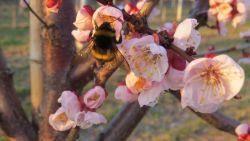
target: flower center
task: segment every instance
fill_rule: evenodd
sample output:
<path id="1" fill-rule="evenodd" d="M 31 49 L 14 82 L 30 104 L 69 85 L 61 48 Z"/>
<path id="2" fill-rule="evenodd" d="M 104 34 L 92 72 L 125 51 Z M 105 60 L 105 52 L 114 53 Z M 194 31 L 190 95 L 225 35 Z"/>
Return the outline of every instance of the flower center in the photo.
<path id="1" fill-rule="evenodd" d="M 56 120 L 62 122 L 62 123 L 66 123 L 68 120 L 67 116 L 66 115 L 64 111 L 63 113 L 59 114 L 56 118 Z"/>
<path id="2" fill-rule="evenodd" d="M 88 98 L 88 101 L 95 101 L 99 99 L 100 97 L 100 95 L 96 93 L 94 95 Z"/>
<path id="3" fill-rule="evenodd" d="M 146 80 L 142 78 L 140 78 L 136 81 L 135 86 L 136 88 L 140 90 L 143 89 L 146 84 Z"/>
<path id="4" fill-rule="evenodd" d="M 219 79 L 221 75 L 219 71 L 217 69 L 216 70 L 214 66 L 210 65 L 201 75 L 204 79 L 205 83 L 208 85 L 217 85 L 219 83 Z"/>

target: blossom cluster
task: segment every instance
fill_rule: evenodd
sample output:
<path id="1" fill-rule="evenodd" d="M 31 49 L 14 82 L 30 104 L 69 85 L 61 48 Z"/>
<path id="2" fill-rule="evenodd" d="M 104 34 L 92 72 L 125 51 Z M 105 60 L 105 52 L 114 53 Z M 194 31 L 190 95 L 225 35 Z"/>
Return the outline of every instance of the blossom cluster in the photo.
<path id="1" fill-rule="evenodd" d="M 57 109 L 57 111 L 49 116 L 49 122 L 52 127 L 56 130 L 59 131 L 63 131 L 67 130 L 71 128 L 75 128 L 76 126 L 80 126 L 80 128 L 85 129 L 90 127 L 95 124 L 99 124 L 107 122 L 105 118 L 102 114 L 95 112 L 97 108 L 99 108 L 103 103 L 106 97 L 106 93 L 104 89 L 103 88 L 99 86 L 95 86 L 95 87 L 91 89 L 82 96 L 77 96 L 74 92 L 70 91 L 64 91 L 59 98 L 58 101 L 61 105 L 61 107 Z"/>
<path id="2" fill-rule="evenodd" d="M 115 89 L 115 98 L 124 102 L 131 102 L 138 101 L 140 106 L 155 106 L 158 102 L 158 100 L 163 93 L 168 90 L 180 90 L 181 94 L 181 104 L 183 108 L 187 106 L 198 112 L 205 113 L 214 113 L 219 107 L 223 101 L 231 99 L 239 92 L 243 85 L 245 76 L 242 68 L 232 59 L 226 55 L 211 56 L 208 58 L 203 58 L 195 59 L 189 63 L 181 56 L 172 50 L 160 43 L 160 38 L 158 34 L 149 35 L 130 31 L 130 33 L 125 35 L 123 31 L 124 18 L 121 10 L 109 5 L 103 5 L 94 10 L 89 6 L 84 6 L 77 14 L 74 24 L 78 29 L 72 31 L 72 35 L 81 43 L 85 43 L 91 40 L 91 34 L 96 32 L 96 28 L 108 22 L 114 30 L 116 39 L 122 38 L 122 43 L 117 44 L 117 48 L 124 58 L 130 69 L 126 76 L 125 80 Z M 62 105 L 55 113 L 50 116 L 49 121 L 52 127 L 58 131 L 62 131 L 79 126 L 84 129 L 90 127 L 94 124 L 106 123 L 106 120 L 104 116 L 96 112 L 96 109 L 100 107 L 104 101 L 107 95 L 103 87 L 96 86 L 82 96 L 77 95 L 73 92 L 69 91 L 64 91 L 58 101 Z M 186 19 L 177 25 L 176 23 L 168 23 L 159 28 L 157 32 L 165 33 L 172 39 L 171 46 L 175 46 L 184 52 L 188 50 L 196 51 L 200 44 L 201 40 L 201 34 L 195 29 L 198 24 L 197 19 Z M 136 6 L 126 5 L 125 10 L 130 14 L 137 14 L 141 6 Z M 213 0 L 218 4 L 226 4 L 226 1 L 220 2 Z M 220 11 L 217 10 L 217 17 Z"/>
<path id="3" fill-rule="evenodd" d="M 225 23 L 228 22 L 232 22 L 233 27 L 237 27 L 237 26 L 246 22 L 248 9 L 249 8 L 248 5 L 247 0 L 209 0 L 209 3 L 210 7 L 208 11 L 208 16 L 210 20 L 216 21 L 217 27 L 218 30 L 221 35 L 225 35 L 226 33 Z"/>

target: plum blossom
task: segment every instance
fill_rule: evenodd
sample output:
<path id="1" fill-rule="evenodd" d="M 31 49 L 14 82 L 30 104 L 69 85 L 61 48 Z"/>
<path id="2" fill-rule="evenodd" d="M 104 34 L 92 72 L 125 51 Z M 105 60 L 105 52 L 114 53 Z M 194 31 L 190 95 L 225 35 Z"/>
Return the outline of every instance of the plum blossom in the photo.
<path id="1" fill-rule="evenodd" d="M 93 28 L 92 21 L 92 16 L 94 12 L 94 11 L 91 7 L 86 5 L 85 7 L 84 5 L 82 9 L 78 11 L 75 22 L 73 23 L 77 28 L 77 29 L 72 31 L 72 34 L 74 38 L 78 41 L 82 43 L 84 43 L 90 40 L 90 34 L 94 27 Z"/>
<path id="2" fill-rule="evenodd" d="M 106 97 L 106 93 L 104 89 L 102 87 L 98 86 L 95 87 L 91 89 L 84 95 L 83 100 L 85 104 L 88 108 L 95 109 L 100 107 L 103 103 Z"/>
<path id="3" fill-rule="evenodd" d="M 243 123 L 239 125 L 238 125 L 235 130 L 235 134 L 236 133 L 238 137 L 238 141 L 250 141 L 250 126 L 248 124 L 244 123 Z"/>
<path id="4" fill-rule="evenodd" d="M 94 125 L 103 123 L 107 123 L 107 121 L 105 117 L 101 114 L 94 112 L 89 111 L 87 112 L 79 112 L 76 117 L 75 121 L 77 126 L 80 126 L 80 128 L 85 129 L 89 128 Z"/>
<path id="5" fill-rule="evenodd" d="M 62 107 L 60 107 L 55 113 L 50 115 L 49 118 L 49 123 L 55 130 L 60 131 L 65 131 L 75 127 L 75 122 L 69 119 L 66 114 L 65 111 L 66 110 Z"/>
<path id="6" fill-rule="evenodd" d="M 158 16 L 160 13 L 160 9 L 156 7 L 154 7 L 151 12 L 149 16 L 148 15 L 148 20 L 151 21 L 152 21 L 154 17 Z M 147 0 L 139 0 L 136 5 L 137 9 L 141 10 L 146 1 Z"/>
<path id="7" fill-rule="evenodd" d="M 213 58 L 203 58 L 197 59 L 191 62 L 186 68 L 184 72 L 184 87 L 181 93 L 182 94 L 181 103 L 183 108 L 189 106 L 196 111 L 203 113 L 211 113 L 216 111 L 221 103 L 225 100 L 228 100 L 234 97 L 239 92 L 243 85 L 244 79 L 244 73 L 243 69 L 228 56 L 226 55 L 220 55 Z"/>
<path id="8" fill-rule="evenodd" d="M 131 15 L 133 14 L 137 14 L 139 11 L 139 10 L 136 6 L 131 3 L 129 3 L 124 6 L 124 10 Z"/>
<path id="9" fill-rule="evenodd" d="M 52 113 L 49 117 L 49 123 L 55 130 L 60 131 L 64 131 L 79 126 L 83 129 L 85 129 L 90 127 L 95 124 L 99 124 L 107 122 L 105 118 L 102 114 L 97 113 L 94 108 L 98 108 L 103 102 L 104 101 L 103 94 L 105 95 L 105 91 L 100 86 L 96 86 L 96 87 L 92 89 L 87 92 L 84 98 L 79 97 L 74 93 L 70 91 L 64 91 L 61 95 L 58 100 L 59 103 L 61 103 L 61 107 L 53 114 Z M 100 93 L 92 93 L 94 92 L 102 92 Z M 91 112 L 89 108 L 93 108 L 91 110 Z"/>
<path id="10" fill-rule="evenodd" d="M 198 23 L 196 19 L 186 19 L 178 25 L 174 34 L 174 39 L 173 44 L 181 49 L 185 51 L 186 49 L 190 47 L 195 47 L 193 48 L 197 49 L 200 43 L 201 39 L 200 33 L 194 28 L 198 25 Z"/>
<path id="11" fill-rule="evenodd" d="M 59 9 L 61 6 L 62 0 L 46 0 L 46 5 L 47 9 L 49 12 L 58 13 Z"/>
<path id="12" fill-rule="evenodd" d="M 145 105 L 152 107 L 156 105 L 158 102 L 159 97 L 162 93 L 164 90 L 164 88 L 160 82 L 154 82 L 152 86 L 148 89 L 146 89 L 140 93 L 139 97 L 138 95 L 138 100 L 139 104 L 141 107 Z"/>
<path id="13" fill-rule="evenodd" d="M 71 33 L 76 40 L 82 43 L 88 42 L 90 39 L 90 35 L 91 31 L 89 30 L 81 31 L 83 30 L 75 29 L 77 30 L 73 30 Z"/>
<path id="14" fill-rule="evenodd" d="M 82 7 L 82 9 L 78 11 L 75 22 L 73 23 L 78 29 L 83 30 L 91 30 L 93 29 L 92 20 L 92 16 L 94 12 L 94 11 L 90 6 L 86 5 Z"/>
<path id="15" fill-rule="evenodd" d="M 231 21 L 233 26 L 233 27 L 237 27 L 237 26 L 246 22 L 247 16 L 247 10 L 248 5 L 247 0 L 211 0 L 209 1 L 210 7 L 208 11 L 208 16 L 210 20 L 216 21 L 218 30 L 220 31 L 220 28 L 224 27 L 223 25 L 227 22 Z M 224 29 L 223 31 L 225 31 Z"/>
<path id="16" fill-rule="evenodd" d="M 162 26 L 159 28 L 158 27 L 158 32 L 163 31 L 167 31 L 168 35 L 173 36 L 176 30 L 177 26 L 177 24 L 175 22 L 171 23 L 172 22 L 168 22 L 166 23 Z"/>
<path id="17" fill-rule="evenodd" d="M 113 28 L 115 29 L 116 33 L 116 38 L 119 39 L 121 34 L 122 26 L 122 25 L 124 21 L 122 12 L 118 9 L 112 6 L 105 5 L 107 6 L 102 6 L 97 9 L 96 10 L 93 15 L 92 19 L 92 23 L 93 25 L 97 24 L 97 26 L 99 26 L 105 22 L 106 22 L 110 23 Z"/>
<path id="18" fill-rule="evenodd" d="M 127 74 L 126 79 L 125 78 L 126 85 L 131 92 L 134 93 L 139 93 L 143 91 L 144 89 L 149 88 L 152 84 L 152 82 L 140 77 L 137 77 L 133 72 L 129 72 L 131 73 Z"/>
<path id="19" fill-rule="evenodd" d="M 126 85 L 120 85 L 116 88 L 115 93 L 115 98 L 118 100 L 120 100 L 125 103 L 126 102 L 133 102 L 137 100 L 138 98 L 138 94 L 134 94 L 128 89 Z"/>
<path id="20" fill-rule="evenodd" d="M 154 81 L 160 81 L 163 79 L 166 72 L 168 68 L 168 62 L 167 53 L 164 47 L 163 47 L 159 45 L 154 42 L 154 37 L 150 35 L 146 35 L 148 36 L 144 36 L 141 38 L 134 38 L 130 40 L 124 41 L 118 48 L 123 55 L 127 61 L 129 65 L 131 70 L 136 76 L 141 77 L 147 80 Z"/>
<path id="21" fill-rule="evenodd" d="M 152 107 L 156 105 L 159 97 L 165 89 L 164 88 L 162 82 L 158 82 L 146 80 L 140 77 L 138 77 L 132 72 L 130 72 L 126 77 L 126 85 L 119 85 L 115 92 L 115 98 L 124 102 L 132 102 L 138 100 L 139 104 L 141 107 L 145 105 L 147 106 L 151 106 Z"/>

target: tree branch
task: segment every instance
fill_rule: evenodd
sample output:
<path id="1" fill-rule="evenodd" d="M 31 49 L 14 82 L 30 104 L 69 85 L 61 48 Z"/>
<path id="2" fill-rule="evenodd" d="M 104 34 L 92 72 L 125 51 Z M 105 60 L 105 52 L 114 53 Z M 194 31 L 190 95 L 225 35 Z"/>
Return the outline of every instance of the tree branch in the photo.
<path id="1" fill-rule="evenodd" d="M 228 117 L 224 115 L 218 111 L 214 113 L 208 114 L 207 114 L 196 112 L 193 109 L 189 108 L 191 111 L 201 118 L 214 127 L 220 130 L 231 134 L 236 136 L 235 132 L 235 128 L 240 124 L 240 122 Z M 171 94 L 176 97 L 180 102 L 181 99 L 181 95 L 179 91 L 170 91 L 170 95 Z"/>
<path id="2" fill-rule="evenodd" d="M 210 51 L 203 53 L 197 54 L 199 55 L 194 55 L 194 57 L 202 57 L 207 54 L 210 53 L 220 54 L 227 53 L 234 51 L 240 51 L 245 49 L 250 48 L 250 44 L 243 44 L 245 45 L 236 46 L 229 48 L 217 50 Z"/>
<path id="3" fill-rule="evenodd" d="M 11 71 L 8 69 L 4 58 L 3 55 L 1 48 L 0 49 L 0 102 L 0 125 L 1 127 L 4 131 L 7 136 L 10 137 L 14 138 L 19 141 L 33 141 L 37 140 L 37 135 L 36 131 L 28 120 L 26 116 L 19 100 L 17 97 L 13 84 L 13 80 Z"/>
<path id="4" fill-rule="evenodd" d="M 50 114 L 54 113 L 59 106 L 57 100 L 60 95 L 62 91 L 70 89 L 69 81 L 67 81 L 67 73 L 69 70 L 74 53 L 75 55 L 75 50 L 74 41 L 71 32 L 73 29 L 73 24 L 75 16 L 75 1 L 63 0 L 60 8 L 58 14 L 50 13 L 46 16 L 46 22 L 50 23 L 51 27 L 49 28 L 44 27 L 43 44 L 43 56 L 44 62 L 43 66 L 45 79 L 45 93 L 42 101 L 41 108 L 42 118 L 39 125 L 39 141 L 49 141 L 64 140 L 68 133 L 69 132 L 62 132 L 58 133 L 50 126 L 48 122 Z"/>

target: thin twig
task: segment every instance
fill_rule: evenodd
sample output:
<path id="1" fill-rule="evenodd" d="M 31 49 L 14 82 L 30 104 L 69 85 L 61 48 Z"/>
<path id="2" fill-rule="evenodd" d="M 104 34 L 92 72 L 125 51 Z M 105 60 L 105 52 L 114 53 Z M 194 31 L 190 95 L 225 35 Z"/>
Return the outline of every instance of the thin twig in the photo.
<path id="1" fill-rule="evenodd" d="M 201 57 L 209 53 L 219 54 L 228 53 L 234 51 L 240 51 L 245 49 L 250 48 L 250 44 L 243 44 L 245 45 L 236 46 L 229 48 L 218 50 L 209 51 L 204 53 L 201 53 L 197 55 L 194 55 L 194 57 Z"/>
<path id="2" fill-rule="evenodd" d="M 38 15 L 31 7 L 27 1 L 25 0 L 23 0 L 27 7 L 34 16 L 47 28 L 49 28 L 49 27 L 45 21 L 39 16 Z"/>

